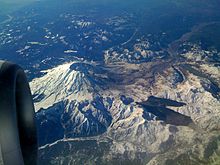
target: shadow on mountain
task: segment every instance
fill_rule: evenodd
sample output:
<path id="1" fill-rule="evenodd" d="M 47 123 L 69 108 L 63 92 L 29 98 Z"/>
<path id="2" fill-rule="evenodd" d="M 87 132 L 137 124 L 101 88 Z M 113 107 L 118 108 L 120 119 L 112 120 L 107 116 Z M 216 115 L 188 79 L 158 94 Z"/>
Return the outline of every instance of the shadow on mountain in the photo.
<path id="1" fill-rule="evenodd" d="M 186 116 L 171 109 L 167 108 L 167 106 L 178 107 L 180 107 L 186 105 L 185 103 L 175 101 L 168 99 L 159 98 L 152 96 L 150 96 L 147 101 L 141 102 L 136 103 L 140 105 L 145 109 L 143 110 L 145 110 L 143 115 L 144 119 L 146 115 L 147 117 L 147 113 L 151 113 L 155 115 L 157 120 L 161 120 L 165 122 L 166 124 L 170 124 L 178 126 L 188 126 L 192 123 L 193 123 L 192 119 L 188 116 Z"/>

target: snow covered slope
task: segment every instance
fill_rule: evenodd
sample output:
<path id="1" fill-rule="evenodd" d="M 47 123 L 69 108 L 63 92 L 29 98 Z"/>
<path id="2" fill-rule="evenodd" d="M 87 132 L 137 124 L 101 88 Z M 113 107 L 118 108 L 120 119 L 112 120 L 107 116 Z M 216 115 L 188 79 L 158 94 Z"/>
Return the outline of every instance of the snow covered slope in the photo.
<path id="1" fill-rule="evenodd" d="M 50 70 L 44 71 L 45 75 L 41 77 L 33 80 L 30 85 L 33 92 L 37 114 L 38 122 L 40 127 L 39 131 L 39 135 L 45 136 L 40 138 L 40 143 L 48 143 L 60 138 L 66 137 L 89 136 L 98 134 L 104 132 L 110 124 L 112 119 L 110 114 L 108 110 L 111 106 L 112 102 L 111 98 L 104 98 L 96 91 L 101 91 L 104 78 L 100 77 L 97 81 L 96 79 L 98 75 L 101 70 L 98 70 L 95 74 L 94 66 L 84 63 L 72 62 L 74 63 L 70 63 L 64 64 Z"/>
<path id="2" fill-rule="evenodd" d="M 168 164 L 176 161 L 181 162 L 182 158 L 186 156 L 188 161 L 194 162 L 196 158 L 200 156 L 199 161 L 203 161 L 208 152 L 211 157 L 216 150 L 210 150 L 209 147 L 213 143 L 218 143 L 218 134 L 220 117 L 218 93 L 218 74 L 214 74 L 214 78 L 209 78 L 209 74 L 213 67 L 204 63 L 200 69 L 207 69 L 203 73 L 191 63 L 187 64 L 183 63 L 179 63 L 170 66 L 170 62 L 161 60 L 157 62 L 150 62 L 139 64 L 120 63 L 105 65 L 99 65 L 95 63 L 78 62 L 78 61 L 64 64 L 43 72 L 45 73 L 42 77 L 34 79 L 31 83 L 31 87 L 33 92 L 37 114 L 37 120 L 40 143 L 40 155 L 42 164 L 66 164 L 62 161 L 75 164 L 105 164 L 106 162 L 119 164 L 125 162 L 133 164 Z M 185 155 L 190 152 L 194 153 L 191 155 Z M 66 150 L 65 154 L 60 151 Z M 53 160 L 53 162 L 48 162 L 48 160 Z"/>

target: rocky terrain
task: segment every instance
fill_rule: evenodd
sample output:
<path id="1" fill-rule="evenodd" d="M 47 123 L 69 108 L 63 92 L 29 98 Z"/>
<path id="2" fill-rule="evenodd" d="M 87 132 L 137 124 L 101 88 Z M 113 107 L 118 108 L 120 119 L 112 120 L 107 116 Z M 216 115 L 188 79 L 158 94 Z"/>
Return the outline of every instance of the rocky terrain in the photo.
<path id="1" fill-rule="evenodd" d="M 219 131 L 220 111 L 220 19 L 219 0 L 212 0 L 208 2 L 204 0 L 179 1 L 169 0 L 120 0 L 95 0 L 91 1 L 85 0 L 37 0 L 22 7 L 14 5 L 12 12 L 0 13 L 0 59 L 11 61 L 20 65 L 24 68 L 30 83 L 36 110 L 39 142 L 39 164 L 44 165 L 56 164 L 61 165 L 79 165 L 83 164 L 110 165 L 168 165 L 187 164 L 204 165 L 219 164 L 220 151 L 219 147 L 220 136 Z M 6 10 L 3 4 L 0 9 Z"/>
<path id="2" fill-rule="evenodd" d="M 181 54 L 179 60 L 170 56 L 170 59 L 163 59 L 139 64 L 135 64 L 124 62 L 100 64 L 94 62 L 90 63 L 80 60 L 64 64 L 49 70 L 44 71 L 43 76 L 32 81 L 31 86 L 34 96 L 37 114 L 41 147 L 40 148 L 41 164 L 89 164 L 93 163 L 98 164 L 153 164 L 190 164 L 214 164 L 218 162 L 220 136 L 219 135 L 220 124 L 219 79 L 220 71 L 218 66 L 214 63 L 209 62 L 212 53 L 201 49 L 199 46 L 194 45 L 192 49 Z"/>

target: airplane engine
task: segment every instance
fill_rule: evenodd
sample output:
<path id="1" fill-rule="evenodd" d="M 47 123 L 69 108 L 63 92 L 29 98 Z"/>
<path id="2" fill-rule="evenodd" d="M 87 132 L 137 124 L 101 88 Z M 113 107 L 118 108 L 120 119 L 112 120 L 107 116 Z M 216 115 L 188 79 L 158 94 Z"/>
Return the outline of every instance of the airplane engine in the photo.
<path id="1" fill-rule="evenodd" d="M 25 74 L 22 68 L 15 64 L 8 62 L 0 61 L 0 165 L 37 165 L 37 138 L 35 122 L 35 115 L 33 102 L 32 97 L 27 79 Z"/>

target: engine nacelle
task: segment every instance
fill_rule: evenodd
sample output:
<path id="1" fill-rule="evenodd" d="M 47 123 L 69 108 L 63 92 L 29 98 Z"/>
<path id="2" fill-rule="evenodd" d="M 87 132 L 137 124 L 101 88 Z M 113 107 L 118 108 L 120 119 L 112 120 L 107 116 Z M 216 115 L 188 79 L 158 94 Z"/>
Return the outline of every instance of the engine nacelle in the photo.
<path id="1" fill-rule="evenodd" d="M 3 61 L 0 61 L 0 151 L 0 157 L 2 156 L 2 162 L 0 158 L 0 165 L 3 161 L 3 165 L 37 165 L 37 138 L 35 120 L 35 115 L 33 102 L 32 97 L 27 79 L 24 72 L 22 68 L 15 64 Z"/>

